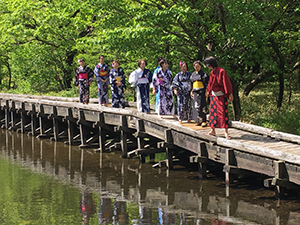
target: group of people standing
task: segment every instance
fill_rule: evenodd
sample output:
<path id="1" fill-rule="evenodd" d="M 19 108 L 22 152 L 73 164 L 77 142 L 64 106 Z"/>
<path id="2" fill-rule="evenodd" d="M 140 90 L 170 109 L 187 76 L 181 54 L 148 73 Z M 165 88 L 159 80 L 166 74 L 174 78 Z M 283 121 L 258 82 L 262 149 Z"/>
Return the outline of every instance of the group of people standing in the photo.
<path id="1" fill-rule="evenodd" d="M 125 74 L 123 70 L 120 66 L 120 63 L 116 60 L 113 61 L 112 64 L 113 69 L 111 71 L 108 65 L 104 61 L 104 56 L 100 54 L 99 59 L 99 63 L 95 66 L 94 71 L 85 65 L 84 59 L 78 59 L 79 66 L 76 71 L 75 82 L 75 86 L 79 86 L 79 101 L 84 104 L 89 104 L 89 87 L 94 79 L 95 74 L 97 84 L 98 92 L 98 102 L 103 106 L 108 106 L 109 101 L 109 97 L 108 92 L 109 85 L 111 85 L 112 103 L 112 107 L 119 108 L 125 108 L 124 92 L 124 88 L 126 88 L 125 79 Z"/>
<path id="2" fill-rule="evenodd" d="M 139 112 L 150 113 L 149 96 L 149 89 L 152 88 L 152 93 L 156 95 L 156 112 L 162 119 L 164 115 L 171 115 L 176 119 L 173 98 L 173 92 L 177 97 L 177 111 L 179 124 L 185 121 L 190 122 L 192 118 L 192 111 L 196 113 L 195 121 L 197 126 L 207 127 L 206 110 L 206 99 L 210 96 L 209 125 L 211 128 L 210 135 L 215 135 L 215 128 L 225 128 L 225 138 L 230 139 L 228 132 L 229 122 L 227 104 L 227 100 L 233 102 L 232 87 L 229 77 L 224 69 L 219 67 L 215 58 L 209 57 L 204 60 L 204 63 L 211 71 L 209 76 L 201 69 L 201 61 L 195 61 L 193 64 L 195 71 L 192 73 L 188 71 L 188 66 L 186 62 L 180 62 L 180 67 L 181 71 L 175 75 L 173 80 L 172 73 L 168 66 L 168 61 L 162 57 L 158 57 L 158 65 L 153 74 L 146 68 L 147 62 L 143 59 L 138 62 L 138 68 L 131 73 L 128 80 L 131 85 L 137 87 L 137 108 Z M 108 86 L 111 85 L 112 103 L 112 107 L 121 108 L 125 107 L 124 95 L 125 81 L 125 75 L 117 60 L 112 63 L 113 68 L 111 71 L 108 65 L 104 63 L 104 55 L 99 55 L 99 62 L 95 67 L 94 71 L 85 65 L 83 59 L 77 60 L 80 65 L 76 72 L 75 82 L 79 87 L 80 92 L 79 97 L 81 102 L 85 104 L 89 103 L 89 86 L 94 79 L 95 74 L 98 87 L 98 93 L 99 105 L 108 106 Z"/>

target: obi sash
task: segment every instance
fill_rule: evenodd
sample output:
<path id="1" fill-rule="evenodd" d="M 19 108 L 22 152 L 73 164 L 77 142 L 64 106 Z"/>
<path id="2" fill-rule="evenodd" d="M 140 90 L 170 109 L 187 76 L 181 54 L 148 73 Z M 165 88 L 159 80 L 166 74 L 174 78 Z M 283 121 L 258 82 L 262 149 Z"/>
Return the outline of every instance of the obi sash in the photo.
<path id="1" fill-rule="evenodd" d="M 121 81 L 121 78 L 123 77 L 119 76 L 115 76 L 115 77 L 117 81 Z"/>
<path id="2" fill-rule="evenodd" d="M 212 91 L 212 95 L 215 96 L 222 96 L 225 94 L 221 91 L 216 92 Z"/>
<path id="3" fill-rule="evenodd" d="M 201 81 L 196 81 L 194 82 L 193 83 L 193 89 L 200 89 L 204 88 L 203 82 Z"/>
<path id="4" fill-rule="evenodd" d="M 79 73 L 78 75 L 78 79 L 88 79 L 88 74 L 86 73 Z"/>
<path id="5" fill-rule="evenodd" d="M 140 77 L 142 78 L 138 78 L 137 83 L 138 84 L 145 84 L 149 83 L 149 82 L 148 78 L 144 77 Z"/>
<path id="6" fill-rule="evenodd" d="M 104 77 L 107 76 L 107 71 L 104 71 L 102 67 L 101 70 L 99 72 L 100 77 Z"/>

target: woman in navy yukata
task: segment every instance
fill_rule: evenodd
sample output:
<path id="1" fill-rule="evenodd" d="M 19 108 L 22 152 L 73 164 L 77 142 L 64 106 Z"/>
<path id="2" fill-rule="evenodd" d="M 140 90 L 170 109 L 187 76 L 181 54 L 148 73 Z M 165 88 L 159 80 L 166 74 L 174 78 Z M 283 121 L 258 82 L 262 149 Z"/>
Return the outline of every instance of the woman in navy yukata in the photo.
<path id="1" fill-rule="evenodd" d="M 130 74 L 129 81 L 132 85 L 137 87 L 137 108 L 139 112 L 143 112 L 148 113 L 150 112 L 149 97 L 149 85 L 152 81 L 152 74 L 149 70 L 145 68 L 147 64 L 146 60 L 141 59 L 138 63 L 139 68 L 135 70 Z"/>
<path id="2" fill-rule="evenodd" d="M 108 94 L 109 76 L 109 72 L 110 70 L 108 65 L 104 63 L 104 57 L 105 56 L 101 55 L 99 57 L 99 63 L 95 66 L 94 71 L 94 75 L 95 73 L 98 89 L 98 102 L 103 106 L 107 106 L 108 104 Z"/>
<path id="3" fill-rule="evenodd" d="M 196 111 L 197 116 L 196 121 L 196 126 L 200 126 L 205 127 L 207 126 L 206 113 L 206 89 L 208 85 L 209 77 L 202 69 L 201 71 L 201 66 L 200 61 L 196 61 L 193 63 L 195 71 L 192 74 L 190 78 L 190 79 L 192 83 L 192 88 L 191 95 L 194 101 L 193 102 L 194 112 Z"/>
<path id="4" fill-rule="evenodd" d="M 175 117 L 174 113 L 174 109 L 173 96 L 171 86 L 172 78 L 172 74 L 171 70 L 168 69 L 168 63 L 166 59 L 162 59 L 160 62 L 160 68 L 157 74 L 157 76 L 153 82 L 154 87 L 159 93 L 158 114 L 162 119 L 163 114 L 164 115 L 173 115 L 173 117 Z"/>
<path id="5" fill-rule="evenodd" d="M 191 112 L 191 96 L 190 98 L 191 84 L 190 78 L 191 72 L 187 71 L 188 67 L 186 62 L 180 62 L 180 66 L 181 70 L 174 78 L 172 85 L 172 89 L 174 90 L 174 94 L 177 95 L 177 111 L 179 123 L 182 123 L 183 120 L 188 120 L 186 121 L 190 122 Z"/>
<path id="6" fill-rule="evenodd" d="M 85 63 L 84 59 L 79 59 L 78 62 L 81 65 L 76 69 L 75 84 L 77 86 L 79 86 L 79 102 L 84 104 L 88 104 L 89 102 L 89 86 L 90 86 L 92 81 L 94 81 L 94 75 L 92 69 L 91 69 L 85 65 Z"/>
<path id="7" fill-rule="evenodd" d="M 119 68 L 119 62 L 116 60 L 114 60 L 112 64 L 113 68 L 110 72 L 109 76 L 110 76 L 111 91 L 112 99 L 112 107 L 119 108 L 125 108 L 124 89 L 125 87 L 126 89 L 125 80 L 125 75 L 123 70 L 120 66 Z"/>

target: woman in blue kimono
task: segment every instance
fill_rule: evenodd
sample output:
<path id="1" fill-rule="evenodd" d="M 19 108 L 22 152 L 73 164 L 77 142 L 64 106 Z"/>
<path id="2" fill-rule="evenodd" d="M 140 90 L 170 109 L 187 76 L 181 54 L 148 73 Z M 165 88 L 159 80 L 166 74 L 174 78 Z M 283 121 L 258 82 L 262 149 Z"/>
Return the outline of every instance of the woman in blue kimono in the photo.
<path id="1" fill-rule="evenodd" d="M 99 57 L 99 63 L 95 66 L 94 71 L 94 75 L 95 73 L 98 89 L 98 102 L 103 106 L 107 106 L 108 104 L 108 94 L 109 76 L 109 72 L 110 70 L 108 65 L 104 63 L 104 57 L 105 56 L 101 55 Z"/>
<path id="2" fill-rule="evenodd" d="M 130 74 L 129 81 L 132 85 L 137 87 L 137 108 L 139 112 L 143 112 L 148 113 L 150 112 L 149 97 L 149 85 L 152 81 L 152 73 L 147 69 L 144 67 L 148 64 L 145 60 L 141 59 L 138 63 L 139 68 L 135 70 Z"/>
<path id="3" fill-rule="evenodd" d="M 183 120 L 188 120 L 186 121 L 190 122 L 191 112 L 191 100 L 190 96 L 191 84 L 190 77 L 191 73 L 187 71 L 187 63 L 185 62 L 180 62 L 180 66 L 181 70 L 174 78 L 172 85 L 172 89 L 174 90 L 174 94 L 177 95 L 177 111 L 179 123 L 182 123 Z"/>
<path id="4" fill-rule="evenodd" d="M 113 69 L 111 70 L 109 75 L 110 77 L 111 92 L 112 98 L 112 107 L 119 108 L 125 108 L 124 89 L 125 87 L 126 89 L 125 81 L 125 77 L 123 69 L 119 67 L 119 62 L 116 60 L 114 60 L 112 66 L 113 64 Z"/>
<path id="5" fill-rule="evenodd" d="M 92 81 L 94 81 L 94 75 L 92 69 L 91 69 L 85 65 L 85 63 L 84 59 L 79 59 L 78 62 L 81 65 L 76 69 L 75 84 L 77 86 L 79 86 L 79 102 L 84 104 L 88 104 L 89 102 L 89 86 L 90 86 Z"/>
<path id="6" fill-rule="evenodd" d="M 168 63 L 166 59 L 162 59 L 160 63 L 160 68 L 157 74 L 156 81 L 153 82 L 154 87 L 159 93 L 158 115 L 162 117 L 164 115 L 173 115 L 173 117 L 175 117 L 174 112 L 174 107 L 172 91 L 171 87 L 172 77 L 172 73 L 168 68 Z"/>
<path id="7" fill-rule="evenodd" d="M 157 74 L 160 68 L 159 64 L 160 62 L 163 58 L 164 57 L 158 57 L 158 62 L 157 60 L 158 66 L 155 70 L 154 70 L 152 78 L 152 82 L 150 87 L 152 88 L 152 94 L 156 95 L 155 96 L 155 104 L 156 102 L 155 107 L 156 105 L 155 110 L 155 112 L 158 113 L 159 96 L 159 94 L 158 89 L 154 88 L 157 87 L 157 86 L 158 85 L 153 82 L 157 82 Z"/>

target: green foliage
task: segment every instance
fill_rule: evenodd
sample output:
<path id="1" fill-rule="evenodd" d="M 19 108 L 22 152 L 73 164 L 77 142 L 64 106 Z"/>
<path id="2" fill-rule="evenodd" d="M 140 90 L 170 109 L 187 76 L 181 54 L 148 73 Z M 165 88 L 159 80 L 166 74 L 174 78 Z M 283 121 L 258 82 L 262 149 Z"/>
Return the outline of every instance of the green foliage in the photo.
<path id="1" fill-rule="evenodd" d="M 290 84 L 297 72 L 295 65 L 299 64 L 300 25 L 298 19 L 300 15 L 300 2 L 285 0 L 256 1 L 252 0 L 243 1 L 219 0 L 214 1 L 204 0 L 199 1 L 185 0 L 181 1 L 115 0 L 89 0 L 82 2 L 73 0 L 67 1 L 1 0 L 0 5 L 0 89 L 7 92 L 14 84 L 14 92 L 23 93 L 61 93 L 68 95 L 76 94 L 71 85 L 78 58 L 85 58 L 86 63 L 92 68 L 97 64 L 99 54 L 104 54 L 109 65 L 114 59 L 118 59 L 127 75 L 137 67 L 136 62 L 142 58 L 148 60 L 148 69 L 153 71 L 157 64 L 157 58 L 162 55 L 170 61 L 169 66 L 174 76 L 179 70 L 178 61 L 187 61 L 191 72 L 193 60 L 201 60 L 212 55 L 216 57 L 220 65 L 226 69 L 227 73 L 243 87 L 251 81 L 259 78 L 261 74 L 269 74 L 265 80 L 277 85 L 277 76 L 284 76 L 280 81 L 282 87 L 291 89 Z M 126 91 L 128 100 L 134 99 L 130 89 Z M 275 105 L 276 97 L 280 98 L 282 91 L 271 97 Z M 97 97 L 95 92 L 91 91 L 92 97 Z M 292 87 L 294 95 L 296 89 Z"/>

